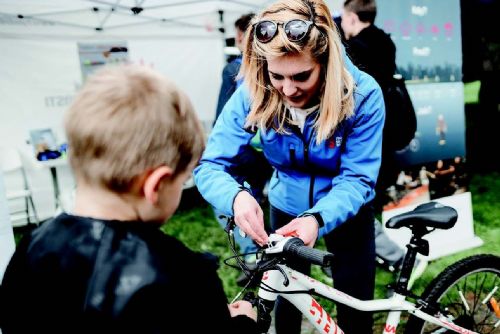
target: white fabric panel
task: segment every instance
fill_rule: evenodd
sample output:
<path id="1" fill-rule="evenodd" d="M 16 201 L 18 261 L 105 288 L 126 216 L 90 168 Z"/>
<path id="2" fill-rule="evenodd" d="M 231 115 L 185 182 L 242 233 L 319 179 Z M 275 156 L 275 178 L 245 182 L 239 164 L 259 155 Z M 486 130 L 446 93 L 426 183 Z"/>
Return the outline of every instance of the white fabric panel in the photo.
<path id="1" fill-rule="evenodd" d="M 10 220 L 4 186 L 3 174 L 0 173 L 0 282 L 1 282 L 7 265 L 15 249 L 15 244 L 12 225 Z"/>
<path id="2" fill-rule="evenodd" d="M 143 62 L 151 65 L 171 79 L 189 96 L 199 117 L 206 126 L 210 126 L 215 115 L 216 104 L 220 86 L 222 69 L 224 64 L 223 43 L 220 39 L 171 39 L 153 42 L 133 40 L 129 41 L 129 47 L 130 59 L 135 62 Z"/>

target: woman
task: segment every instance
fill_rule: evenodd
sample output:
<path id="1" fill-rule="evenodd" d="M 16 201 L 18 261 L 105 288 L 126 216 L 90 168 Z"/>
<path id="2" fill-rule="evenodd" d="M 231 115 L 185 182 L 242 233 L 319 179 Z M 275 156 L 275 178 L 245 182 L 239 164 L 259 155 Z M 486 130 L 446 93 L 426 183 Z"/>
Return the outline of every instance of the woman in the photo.
<path id="1" fill-rule="evenodd" d="M 249 29 L 241 71 L 246 83 L 236 91 L 226 105 L 212 132 L 205 152 L 195 172 L 195 181 L 200 192 L 208 202 L 226 214 L 234 215 L 237 226 L 262 246 L 269 240 L 264 229 L 263 213 L 254 197 L 232 177 L 243 152 L 250 149 L 250 141 L 256 130 L 260 129 L 261 141 L 266 158 L 275 169 L 269 186 L 270 220 L 272 230 L 280 234 L 296 233 L 311 248 L 319 237 L 324 237 L 328 250 L 335 254 L 332 270 L 335 287 L 360 299 L 373 299 L 375 267 L 373 217 L 370 207 L 380 163 L 384 108 L 381 90 L 372 77 L 358 70 L 346 57 L 326 3 L 320 0 L 281 0 L 264 10 Z M 369 313 L 358 312 L 338 305 L 338 322 L 345 333 L 371 333 L 372 320 Z M 301 314 L 285 301 L 280 300 L 276 310 L 276 329 L 278 333 L 300 333 Z M 296 268 L 303 271 L 311 269 L 297 263 Z"/>

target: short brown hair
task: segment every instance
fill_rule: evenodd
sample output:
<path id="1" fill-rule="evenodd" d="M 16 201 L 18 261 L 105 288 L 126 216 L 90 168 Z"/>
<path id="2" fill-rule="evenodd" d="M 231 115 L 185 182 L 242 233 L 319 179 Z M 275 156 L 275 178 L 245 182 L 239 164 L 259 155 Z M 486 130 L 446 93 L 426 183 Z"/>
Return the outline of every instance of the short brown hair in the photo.
<path id="1" fill-rule="evenodd" d="M 88 78 L 84 86 L 78 94 L 65 116 L 65 128 L 69 147 L 68 152 L 71 166 L 77 178 L 93 185 L 103 186 L 113 191 L 121 193 L 129 191 L 136 177 L 150 169 L 163 165 L 167 165 L 174 169 L 174 175 L 184 171 L 190 163 L 200 158 L 205 144 L 203 129 L 187 96 L 166 78 L 146 66 L 134 65 L 123 65 L 104 68 Z"/>
<path id="2" fill-rule="evenodd" d="M 235 27 L 241 31 L 244 32 L 246 31 L 252 20 L 255 16 L 255 14 L 253 13 L 249 13 L 241 16 L 235 21 Z"/>
<path id="3" fill-rule="evenodd" d="M 344 9 L 357 14 L 360 21 L 363 22 L 368 22 L 373 25 L 377 13 L 377 9 L 375 0 L 346 0 L 344 3 Z"/>

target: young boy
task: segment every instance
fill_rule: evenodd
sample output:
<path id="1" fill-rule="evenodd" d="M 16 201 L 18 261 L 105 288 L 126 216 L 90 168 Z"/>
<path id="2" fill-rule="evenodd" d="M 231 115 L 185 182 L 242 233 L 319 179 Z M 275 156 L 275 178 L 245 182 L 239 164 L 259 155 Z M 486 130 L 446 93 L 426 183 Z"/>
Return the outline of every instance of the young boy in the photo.
<path id="1" fill-rule="evenodd" d="M 179 204 L 183 184 L 190 175 L 204 148 L 203 130 L 188 99 L 172 82 L 144 66 L 130 65 L 104 69 L 90 77 L 66 114 L 65 125 L 69 147 L 69 160 L 77 182 L 75 208 L 72 214 L 64 213 L 43 224 L 20 243 L 5 273 L 0 298 L 0 322 L 3 333 L 171 333 L 175 327 L 184 333 L 256 333 L 256 315 L 250 303 L 243 301 L 228 305 L 213 257 L 191 251 L 179 241 L 163 233 L 159 228 L 174 212 Z"/>

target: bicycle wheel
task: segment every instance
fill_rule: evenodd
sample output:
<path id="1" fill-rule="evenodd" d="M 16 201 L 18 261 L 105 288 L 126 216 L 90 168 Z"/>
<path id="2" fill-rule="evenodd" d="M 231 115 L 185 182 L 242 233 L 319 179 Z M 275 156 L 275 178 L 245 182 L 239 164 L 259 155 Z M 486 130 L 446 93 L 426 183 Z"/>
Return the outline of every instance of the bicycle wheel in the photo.
<path id="1" fill-rule="evenodd" d="M 428 303 L 430 308 L 437 307 L 441 313 L 458 325 L 482 334 L 487 333 L 500 334 L 500 318 L 494 312 L 490 303 L 491 298 L 500 303 L 500 257 L 487 254 L 481 254 L 468 257 L 453 264 L 441 272 L 427 287 L 421 298 Z M 440 333 L 455 333 L 411 315 L 406 326 L 405 334 Z"/>

